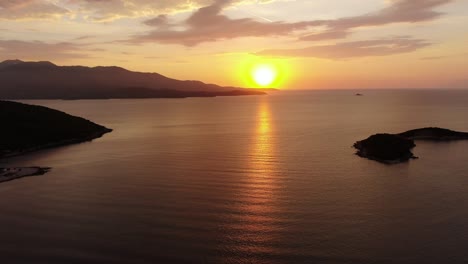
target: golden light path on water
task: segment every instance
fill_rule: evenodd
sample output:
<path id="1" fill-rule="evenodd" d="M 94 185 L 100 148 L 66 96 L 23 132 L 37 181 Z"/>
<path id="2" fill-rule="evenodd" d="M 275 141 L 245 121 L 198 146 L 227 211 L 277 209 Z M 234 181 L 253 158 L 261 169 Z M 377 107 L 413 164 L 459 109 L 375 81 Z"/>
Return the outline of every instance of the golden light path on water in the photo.
<path id="1" fill-rule="evenodd" d="M 239 194 L 239 214 L 236 223 L 231 227 L 240 232 L 232 232 L 236 235 L 228 239 L 235 242 L 236 246 L 230 248 L 230 250 L 254 263 L 265 255 L 273 255 L 278 253 L 274 245 L 278 243 L 282 221 L 283 217 L 278 217 L 281 213 L 278 207 L 278 193 L 280 186 L 278 185 L 277 164 L 277 155 L 275 147 L 274 127 L 269 102 L 267 99 L 263 99 L 258 105 L 255 122 L 252 133 L 250 148 L 249 153 L 246 158 L 247 159 L 244 188 L 243 192 Z"/>

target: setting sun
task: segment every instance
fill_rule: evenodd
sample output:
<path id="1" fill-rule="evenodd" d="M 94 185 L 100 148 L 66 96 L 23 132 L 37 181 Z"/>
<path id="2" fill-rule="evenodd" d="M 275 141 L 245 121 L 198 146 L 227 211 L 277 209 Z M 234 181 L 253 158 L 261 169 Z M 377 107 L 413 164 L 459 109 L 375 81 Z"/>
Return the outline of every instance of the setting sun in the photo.
<path id="1" fill-rule="evenodd" d="M 275 80 L 277 76 L 277 72 L 276 71 L 272 66 L 268 65 L 260 65 L 256 67 L 255 67 L 252 72 L 252 76 L 255 82 L 260 86 L 267 86 L 272 84 Z"/>
<path id="2" fill-rule="evenodd" d="M 238 61 L 240 62 L 236 66 L 236 73 L 234 76 L 241 82 L 240 86 L 251 88 L 267 88 L 284 89 L 288 82 L 294 81 L 296 69 L 297 68 L 295 63 L 288 60 L 273 58 L 260 58 L 250 55 L 248 55 Z"/>

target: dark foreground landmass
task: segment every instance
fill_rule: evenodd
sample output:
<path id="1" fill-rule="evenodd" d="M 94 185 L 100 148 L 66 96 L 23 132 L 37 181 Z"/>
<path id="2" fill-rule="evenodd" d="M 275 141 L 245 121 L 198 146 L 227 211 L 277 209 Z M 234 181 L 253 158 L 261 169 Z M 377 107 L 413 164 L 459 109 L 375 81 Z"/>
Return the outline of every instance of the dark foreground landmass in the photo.
<path id="1" fill-rule="evenodd" d="M 112 131 L 112 130 L 85 119 L 67 114 L 63 112 L 36 105 L 29 105 L 21 103 L 8 101 L 0 101 L 0 119 L 2 123 L 2 129 L 0 129 L 0 158 L 7 157 L 38 150 L 53 147 L 92 140 Z"/>
<path id="2" fill-rule="evenodd" d="M 423 128 L 411 130 L 397 134 L 375 134 L 364 140 L 358 141 L 353 145 L 358 151 L 355 153 L 359 156 L 384 163 L 391 164 L 408 161 L 410 159 L 416 158 L 411 151 L 416 145 L 413 140 L 449 141 L 452 140 L 468 140 L 468 133 L 455 131 L 436 127 L 430 127 L 426 128 Z"/>
<path id="3" fill-rule="evenodd" d="M 236 87 L 226 87 L 213 84 L 207 84 L 200 81 L 172 79 L 157 73 L 134 72 L 116 66 L 96 67 L 72 66 L 59 66 L 47 61 L 33 62 L 28 62 L 17 60 L 7 60 L 0 63 L 0 98 L 13 100 L 28 99 L 66 99 L 70 100 L 83 99 L 143 98 L 176 98 L 201 97 L 256 95 L 264 95 L 266 90 L 256 89 L 248 89 Z"/>
<path id="4" fill-rule="evenodd" d="M 112 131 L 111 129 L 102 126 L 85 119 L 67 114 L 63 112 L 40 106 L 30 105 L 8 101 L 0 101 L 0 119 L 2 123 L 2 129 L 0 129 L 0 158 L 10 157 L 33 151 L 81 142 L 90 141 Z M 0 168 L 0 182 L 17 178 L 34 175 L 40 175 L 47 172 L 50 168 L 34 167 L 25 167 L 23 168 Z"/>

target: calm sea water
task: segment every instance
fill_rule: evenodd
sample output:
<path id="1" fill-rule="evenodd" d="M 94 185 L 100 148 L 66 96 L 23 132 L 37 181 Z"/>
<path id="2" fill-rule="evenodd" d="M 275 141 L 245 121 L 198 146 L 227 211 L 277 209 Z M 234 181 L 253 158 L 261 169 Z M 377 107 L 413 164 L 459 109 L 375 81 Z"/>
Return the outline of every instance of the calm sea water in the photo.
<path id="1" fill-rule="evenodd" d="M 378 132 L 398 132 L 426 126 L 438 126 L 468 132 L 468 91 L 383 91 L 363 91 L 365 95 L 357 98 L 352 91 L 281 92 L 268 96 L 178 99 L 53 101 L 28 101 L 87 118 L 116 130 L 93 142 L 63 147 L 0 161 L 0 165 L 19 166 L 53 166 L 51 173 L 0 184 L 0 263 L 328 263 L 468 263 L 468 141 L 445 143 L 418 142 L 414 152 L 421 159 L 391 166 L 356 157 L 351 146 L 356 141 Z"/>

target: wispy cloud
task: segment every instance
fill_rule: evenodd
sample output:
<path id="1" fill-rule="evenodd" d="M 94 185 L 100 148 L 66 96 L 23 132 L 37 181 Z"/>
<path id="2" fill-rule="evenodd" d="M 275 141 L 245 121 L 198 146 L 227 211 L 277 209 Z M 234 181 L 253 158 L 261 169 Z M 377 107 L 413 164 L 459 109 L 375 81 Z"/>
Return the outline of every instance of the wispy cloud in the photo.
<path id="1" fill-rule="evenodd" d="M 81 15 L 90 20 L 101 21 L 108 21 L 124 17 L 139 17 L 158 14 L 165 12 L 166 13 L 170 13 L 193 10 L 195 8 L 209 4 L 212 0 L 189 0 L 191 1 L 183 0 L 61 0 L 62 3 L 66 5 L 73 6 Z"/>
<path id="2" fill-rule="evenodd" d="M 13 20 L 20 19 L 48 19 L 64 15 L 68 15 L 98 21 L 107 21 L 124 17 L 139 17 L 157 14 L 163 12 L 167 12 L 171 13 L 176 12 L 193 10 L 195 8 L 211 3 L 211 0 L 193 0 L 189 1 L 185 0 L 94 0 L 57 0 L 53 1 L 47 0 L 0 0 L 0 18 Z"/>
<path id="3" fill-rule="evenodd" d="M 358 57 L 383 56 L 411 52 L 430 45 L 430 43 L 420 39 L 415 39 L 407 37 L 396 37 L 389 39 L 383 39 L 347 42 L 328 45 L 320 45 L 296 49 L 281 49 L 265 50 L 255 53 L 257 55 L 268 56 L 291 57 L 310 57 L 330 59 L 345 59 Z"/>
<path id="4" fill-rule="evenodd" d="M 438 60 L 443 59 L 449 57 L 447 56 L 429 56 L 427 57 L 423 57 L 419 59 L 421 60 Z"/>
<path id="5" fill-rule="evenodd" d="M 50 2 L 51 1 L 35 0 L 0 0 L 0 19 L 41 19 L 54 17 L 68 13 L 69 11 L 66 9 Z"/>

